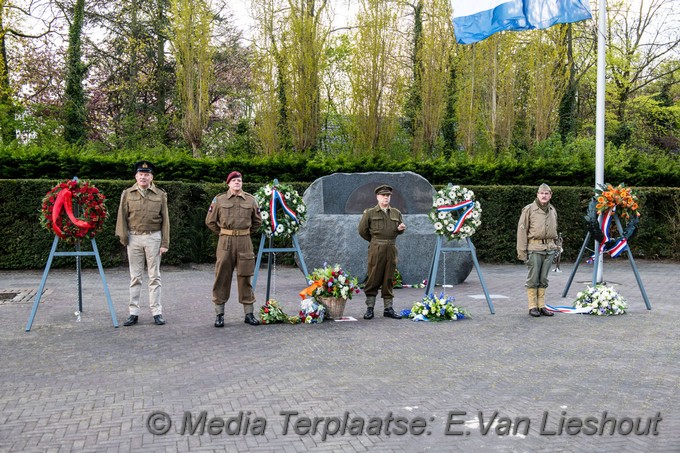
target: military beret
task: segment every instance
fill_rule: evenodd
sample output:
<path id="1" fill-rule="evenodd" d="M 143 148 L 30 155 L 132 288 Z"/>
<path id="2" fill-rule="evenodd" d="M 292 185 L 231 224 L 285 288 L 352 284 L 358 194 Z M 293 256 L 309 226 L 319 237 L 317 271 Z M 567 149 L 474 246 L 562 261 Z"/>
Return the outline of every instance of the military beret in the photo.
<path id="1" fill-rule="evenodd" d="M 393 190 L 391 186 L 383 184 L 375 188 L 375 194 L 378 195 L 391 195 Z"/>
<path id="2" fill-rule="evenodd" d="M 140 172 L 154 173 L 155 169 L 155 166 L 151 163 L 147 161 L 139 161 L 134 165 L 135 173 Z"/>
<path id="3" fill-rule="evenodd" d="M 242 174 L 240 172 L 236 171 L 232 171 L 228 176 L 226 180 L 226 182 L 228 185 L 230 181 L 235 178 L 242 178 Z"/>

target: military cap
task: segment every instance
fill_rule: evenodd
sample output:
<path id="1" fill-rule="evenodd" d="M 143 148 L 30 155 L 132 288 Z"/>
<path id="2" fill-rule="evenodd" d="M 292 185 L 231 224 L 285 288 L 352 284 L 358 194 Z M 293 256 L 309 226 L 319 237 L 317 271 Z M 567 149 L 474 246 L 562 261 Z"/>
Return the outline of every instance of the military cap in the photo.
<path id="1" fill-rule="evenodd" d="M 153 174 L 155 170 L 155 166 L 151 163 L 147 161 L 139 161 L 134 165 L 135 171 L 135 173 L 140 172 L 146 172 L 151 173 Z"/>
<path id="2" fill-rule="evenodd" d="M 551 187 L 544 183 L 540 185 L 538 189 L 538 192 L 548 192 L 552 193 Z"/>
<path id="3" fill-rule="evenodd" d="M 226 182 L 228 185 L 230 181 L 235 178 L 242 178 L 242 174 L 240 172 L 236 171 L 232 171 L 227 177 Z"/>
<path id="4" fill-rule="evenodd" d="M 393 190 L 391 186 L 384 184 L 375 188 L 375 194 L 378 195 L 391 195 Z"/>

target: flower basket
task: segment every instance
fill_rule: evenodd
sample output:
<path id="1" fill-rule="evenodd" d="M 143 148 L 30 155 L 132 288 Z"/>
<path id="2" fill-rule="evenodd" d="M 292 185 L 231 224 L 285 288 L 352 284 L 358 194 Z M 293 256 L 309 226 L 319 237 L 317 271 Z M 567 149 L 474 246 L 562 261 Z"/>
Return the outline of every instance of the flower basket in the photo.
<path id="1" fill-rule="evenodd" d="M 326 313 L 327 318 L 331 319 L 335 319 L 343 317 L 345 307 L 346 303 L 346 299 L 341 298 L 337 297 L 319 297 L 319 302 L 326 307 Z"/>

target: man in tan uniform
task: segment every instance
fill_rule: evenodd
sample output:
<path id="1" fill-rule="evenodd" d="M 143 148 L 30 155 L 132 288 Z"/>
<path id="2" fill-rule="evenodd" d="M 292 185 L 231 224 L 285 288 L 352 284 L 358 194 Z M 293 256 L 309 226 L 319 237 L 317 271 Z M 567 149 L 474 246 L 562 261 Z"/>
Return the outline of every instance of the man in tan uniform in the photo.
<path id="1" fill-rule="evenodd" d="M 135 164 L 135 174 L 136 184 L 122 192 L 119 208 L 115 234 L 127 249 L 131 281 L 130 285 L 129 316 L 123 326 L 131 326 L 138 323 L 140 297 L 143 271 L 146 263 L 149 278 L 148 287 L 150 308 L 156 325 L 164 325 L 165 321 L 162 315 L 161 296 L 161 281 L 160 270 L 161 256 L 168 251 L 170 226 L 166 192 L 153 184 L 154 165 L 147 161 L 141 161 Z"/>
<path id="2" fill-rule="evenodd" d="M 258 325 L 259 321 L 254 317 L 253 308 L 255 297 L 250 278 L 254 275 L 255 265 L 255 257 L 252 244 L 251 237 L 261 226 L 262 220 L 257 202 L 253 196 L 242 191 L 242 175 L 236 171 L 232 171 L 228 176 L 226 180 L 229 190 L 216 196 L 212 202 L 205 220 L 206 226 L 219 235 L 216 253 L 215 278 L 212 295 L 212 300 L 215 305 L 216 315 L 215 327 L 224 327 L 224 305 L 229 299 L 233 273 L 236 269 L 239 301 L 243 306 L 245 315 L 245 323 L 252 325 Z"/>
<path id="3" fill-rule="evenodd" d="M 380 287 L 384 305 L 384 316 L 395 319 L 402 317 L 393 310 L 393 278 L 398 259 L 396 244 L 396 237 L 404 232 L 406 228 L 399 210 L 390 206 L 391 195 L 393 190 L 389 185 L 380 185 L 375 189 L 378 205 L 364 211 L 358 227 L 359 235 L 369 242 L 368 255 L 368 278 L 364 287 L 367 309 L 363 319 L 372 319 L 374 315 L 374 308 L 377 294 Z"/>
<path id="4" fill-rule="evenodd" d="M 548 285 L 548 277 L 553 258 L 558 246 L 556 245 L 557 233 L 557 216 L 555 208 L 549 203 L 553 192 L 547 184 L 541 184 L 538 189 L 536 200 L 523 208 L 518 224 L 517 235 L 517 248 L 518 258 L 528 265 L 528 276 L 525 285 L 527 289 L 529 314 L 533 317 L 546 316 L 553 316 L 553 313 L 545 309 L 545 292 Z"/>

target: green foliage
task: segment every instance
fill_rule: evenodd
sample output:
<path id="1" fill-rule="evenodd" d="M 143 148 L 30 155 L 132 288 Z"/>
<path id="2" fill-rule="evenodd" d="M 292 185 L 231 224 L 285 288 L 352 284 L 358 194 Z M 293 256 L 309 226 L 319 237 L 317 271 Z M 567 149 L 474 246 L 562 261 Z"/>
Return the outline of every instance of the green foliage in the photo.
<path id="1" fill-rule="evenodd" d="M 86 119 L 86 107 L 83 81 L 87 70 L 86 66 L 82 61 L 81 37 L 83 25 L 84 7 L 84 0 L 77 0 L 74 7 L 74 17 L 69 32 L 69 44 L 67 54 L 67 68 L 64 110 L 65 108 L 65 120 L 64 137 L 67 142 L 74 144 L 83 144 L 86 137 L 85 123 Z"/>
<path id="2" fill-rule="evenodd" d="M 580 186 L 593 180 L 595 171 L 594 160 L 595 146 L 592 140 L 582 139 L 563 144 L 557 134 L 537 146 L 532 153 L 516 149 L 502 154 L 481 156 L 471 159 L 457 152 L 450 158 L 440 157 L 423 161 L 408 156 L 410 152 L 407 148 L 391 151 L 403 157 L 395 159 L 384 153 L 355 157 L 346 153 L 333 154 L 318 152 L 312 156 L 290 153 L 268 157 L 231 153 L 224 157 L 195 159 L 183 150 L 161 148 L 102 154 L 99 150 L 56 143 L 49 148 L 11 144 L 0 148 L 0 179 L 62 179 L 76 176 L 87 179 L 131 179 L 134 162 L 143 159 L 151 160 L 157 167 L 156 180 L 195 182 L 222 182 L 230 171 L 239 170 L 244 174 L 246 182 L 263 183 L 276 178 L 282 181 L 312 182 L 319 177 L 337 172 L 398 171 L 412 171 L 421 175 L 434 184 L 445 184 L 452 181 L 466 185 L 494 184 L 499 185 L 531 185 L 540 180 L 557 186 Z M 605 153 L 605 172 L 609 181 L 623 181 L 632 186 L 680 187 L 680 155 L 660 152 L 646 152 L 626 147 L 607 146 Z"/>
<path id="3" fill-rule="evenodd" d="M 0 245 L 0 269 L 44 268 L 55 236 L 40 226 L 39 218 L 42 198 L 59 180 L 0 180 L 0 235 L 4 238 Z M 167 191 L 171 223 L 170 251 L 163 258 L 164 264 L 177 265 L 190 262 L 213 262 L 218 237 L 205 227 L 204 220 L 212 198 L 227 189 L 225 183 L 168 182 L 156 179 L 158 186 Z M 479 259 L 485 262 L 516 262 L 516 229 L 521 208 L 532 202 L 536 195 L 536 184 L 529 186 L 470 185 L 483 209 L 482 224 L 473 237 Z M 637 231 L 630 242 L 635 256 L 639 258 L 680 260 L 680 227 L 680 188 L 644 188 L 638 187 L 641 215 Z M 585 235 L 584 215 L 593 192 L 590 187 L 561 187 L 553 185 L 553 203 L 558 212 L 559 231 L 564 237 L 564 260 L 574 260 L 578 254 Z M 127 262 L 125 249 L 114 235 L 119 201 L 121 192 L 133 183 L 132 174 L 126 181 L 91 180 L 107 198 L 106 203 L 109 215 L 102 232 L 95 238 L 104 266 L 120 266 Z M 73 258 L 59 257 L 54 262 L 54 267 L 73 267 Z M 255 193 L 262 183 L 246 182 L 243 187 L 246 192 Z M 302 194 L 308 183 L 287 183 Z M 292 257 L 281 253 L 277 262 L 292 263 Z M 87 258 L 82 265 L 89 267 L 96 266 L 94 260 Z M 287 246 L 285 242 L 274 240 L 274 246 Z M 253 237 L 255 248 L 259 245 L 259 237 Z M 68 246 L 61 241 L 60 250 L 67 250 Z M 83 248 L 89 248 L 89 241 L 83 241 Z"/>

